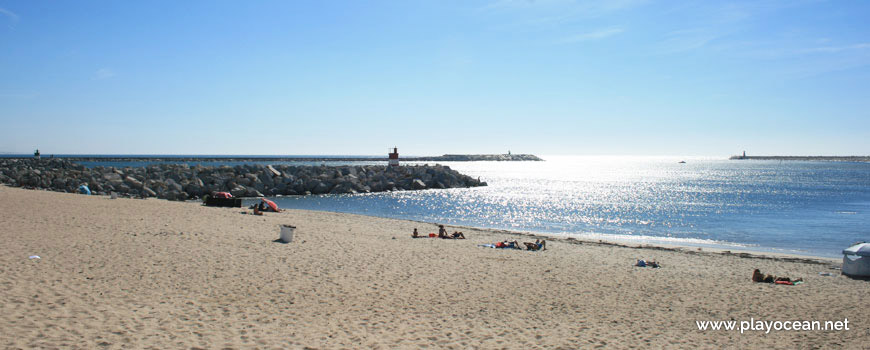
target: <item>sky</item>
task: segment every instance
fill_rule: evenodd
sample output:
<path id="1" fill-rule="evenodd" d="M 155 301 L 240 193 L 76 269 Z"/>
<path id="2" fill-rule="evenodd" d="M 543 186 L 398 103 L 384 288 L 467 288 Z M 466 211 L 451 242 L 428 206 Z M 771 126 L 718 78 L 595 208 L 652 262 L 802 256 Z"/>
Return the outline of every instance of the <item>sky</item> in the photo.
<path id="1" fill-rule="evenodd" d="M 536 154 L 725 156 L 745 151 L 751 155 L 869 155 L 870 143 L 870 1 L 645 1 L 641 0 L 335 1 L 0 1 L 0 152 L 29 153 L 38 147 L 43 154 L 193 154 L 378 155 L 397 145 L 401 155 L 436 155 L 448 153 L 526 153 Z"/>

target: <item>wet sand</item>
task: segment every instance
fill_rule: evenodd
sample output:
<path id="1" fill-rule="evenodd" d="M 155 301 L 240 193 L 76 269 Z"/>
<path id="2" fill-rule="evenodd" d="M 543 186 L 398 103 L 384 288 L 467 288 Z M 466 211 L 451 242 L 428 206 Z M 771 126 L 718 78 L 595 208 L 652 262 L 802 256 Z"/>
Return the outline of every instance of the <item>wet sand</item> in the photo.
<path id="1" fill-rule="evenodd" d="M 343 214 L 294 210 L 253 217 L 247 209 L 205 207 L 192 203 L 100 197 L 0 187 L 0 346 L 6 348 L 116 349 L 371 348 L 489 349 L 576 348 L 636 349 L 653 348 L 742 348 L 861 349 L 870 337 L 869 282 L 850 279 L 829 268 L 840 264 L 822 259 L 762 258 L 671 248 L 640 248 L 567 240 L 550 240 L 544 252 L 492 249 L 477 245 L 505 240 L 534 241 L 534 237 L 499 231 L 461 228 L 467 240 L 412 239 L 409 234 L 415 226 L 423 233 L 438 232 L 434 224 Z M 849 331 L 699 331 L 696 320 L 768 321 L 849 321 Z M 794 286 L 751 283 L 749 278 L 754 267 L 771 274 L 804 278 L 806 283 Z M 294 241 L 288 244 L 277 243 L 280 223 L 298 226 Z M 657 259 L 664 267 L 657 269 L 633 267 L 635 259 Z M 833 272 L 835 277 L 820 276 L 818 272 Z"/>

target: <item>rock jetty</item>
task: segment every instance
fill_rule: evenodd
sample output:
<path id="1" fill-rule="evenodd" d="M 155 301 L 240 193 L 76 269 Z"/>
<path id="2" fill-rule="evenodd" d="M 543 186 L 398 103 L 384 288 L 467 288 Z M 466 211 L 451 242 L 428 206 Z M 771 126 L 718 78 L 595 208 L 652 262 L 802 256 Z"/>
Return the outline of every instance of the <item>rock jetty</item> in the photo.
<path id="1" fill-rule="evenodd" d="M 157 164 L 144 167 L 131 167 L 119 168 L 98 166 L 91 168 L 63 159 L 0 159 L 0 182 L 11 186 L 46 189 L 64 192 L 75 192 L 82 183 L 98 194 L 108 194 L 112 192 L 131 197 L 154 197 L 172 200 L 182 200 L 195 199 L 214 192 L 229 192 L 238 197 L 250 197 L 284 195 L 332 194 L 346 194 L 391 191 L 454 188 L 486 186 L 486 183 L 441 165 L 427 166 L 319 166 L 255 165 L 221 166 L 217 167 L 181 164 Z"/>
<path id="2" fill-rule="evenodd" d="M 728 158 L 731 160 L 768 160 L 791 161 L 819 161 L 842 162 L 870 162 L 870 156 L 757 156 L 735 155 Z"/>
<path id="3" fill-rule="evenodd" d="M 405 158 L 399 159 L 405 161 L 543 161 L 543 159 L 531 154 L 451 154 L 445 154 L 445 155 L 434 157 L 417 157 Z"/>
<path id="4" fill-rule="evenodd" d="M 327 156 L 321 157 L 273 156 L 226 156 L 222 157 L 200 156 L 125 156 L 121 157 L 103 156 L 96 157 L 90 156 L 71 156 L 66 155 L 57 157 L 72 161 L 102 162 L 121 161 L 128 162 L 132 161 L 139 162 L 226 162 L 230 161 L 241 162 L 376 162 L 380 161 L 387 162 L 388 158 L 384 157 L 342 157 L 338 156 L 332 157 Z M 446 154 L 441 156 L 399 157 L 400 162 L 432 162 L 455 161 L 543 161 L 543 159 L 531 154 Z M 15 157 L 15 159 L 29 159 L 29 157 L 25 158 Z"/>

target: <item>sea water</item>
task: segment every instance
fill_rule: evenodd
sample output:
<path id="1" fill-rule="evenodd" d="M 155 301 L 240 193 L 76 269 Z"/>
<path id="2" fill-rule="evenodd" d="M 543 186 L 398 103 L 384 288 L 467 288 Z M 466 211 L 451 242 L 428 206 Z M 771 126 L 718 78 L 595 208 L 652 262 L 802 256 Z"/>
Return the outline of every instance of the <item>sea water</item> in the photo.
<path id="1" fill-rule="evenodd" d="M 441 162 L 454 169 L 487 182 L 487 187 L 343 195 L 293 196 L 274 198 L 280 207 L 341 212 L 418 221 L 520 231 L 568 237 L 768 251 L 834 257 L 853 242 L 870 240 L 870 163 L 805 161 L 729 160 L 722 158 L 640 157 L 610 156 L 544 156 L 545 162 Z M 145 166 L 147 162 L 96 162 L 87 166 Z M 192 162 L 204 165 L 270 164 L 274 162 Z M 435 226 L 421 223 L 419 229 L 425 233 L 435 230 Z M 321 162 L 279 162 L 292 165 L 317 165 Z"/>
<path id="2" fill-rule="evenodd" d="M 719 158 L 551 156 L 544 162 L 442 162 L 454 169 L 487 182 L 487 187 L 344 195 L 331 195 L 276 198 L 280 207 L 341 212 L 439 223 L 521 231 L 571 237 L 768 251 L 834 257 L 852 243 L 870 239 L 870 163 L 730 160 Z M 420 232 L 434 231 L 436 226 L 421 224 Z"/>

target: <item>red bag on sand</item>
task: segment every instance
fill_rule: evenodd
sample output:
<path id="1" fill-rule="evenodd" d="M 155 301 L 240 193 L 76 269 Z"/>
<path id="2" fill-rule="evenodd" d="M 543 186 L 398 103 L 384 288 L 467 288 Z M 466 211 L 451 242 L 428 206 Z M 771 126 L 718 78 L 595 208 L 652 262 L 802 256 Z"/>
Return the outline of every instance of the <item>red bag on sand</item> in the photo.
<path id="1" fill-rule="evenodd" d="M 434 233 L 429 233 L 429 237 L 431 238 L 436 237 L 436 234 Z"/>
<path id="2" fill-rule="evenodd" d="M 506 245 L 502 242 L 498 242 L 495 246 L 497 247 L 495 248 L 502 248 Z"/>

